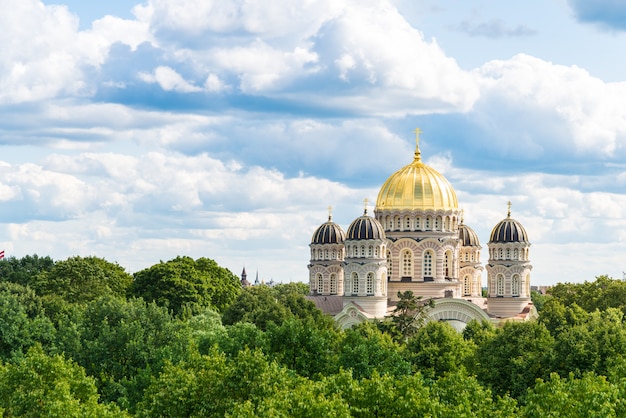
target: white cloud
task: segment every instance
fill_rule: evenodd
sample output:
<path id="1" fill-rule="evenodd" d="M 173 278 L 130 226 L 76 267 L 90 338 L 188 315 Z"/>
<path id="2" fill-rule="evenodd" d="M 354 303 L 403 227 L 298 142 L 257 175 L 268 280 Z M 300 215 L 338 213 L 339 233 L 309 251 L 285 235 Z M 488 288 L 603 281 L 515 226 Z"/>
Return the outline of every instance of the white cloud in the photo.
<path id="1" fill-rule="evenodd" d="M 81 71 L 81 60 L 76 55 L 76 34 L 78 23 L 77 18 L 68 12 L 67 7 L 57 6 L 43 6 L 38 0 L 26 0 L 17 2 L 9 2 L 3 1 L 1 6 L 3 11 L 0 15 L 0 43 L 3 47 L 0 56 L 0 103 L 12 103 L 39 100 L 54 96 L 60 93 L 75 94 L 80 93 L 85 87 Z"/>
<path id="2" fill-rule="evenodd" d="M 186 93 L 201 91 L 201 88 L 193 85 L 186 81 L 183 77 L 170 67 L 164 66 L 160 66 L 155 69 L 153 74 L 141 73 L 139 75 L 141 79 L 149 83 L 158 83 L 161 88 L 166 91 L 174 91 Z"/>
<path id="3" fill-rule="evenodd" d="M 135 8 L 136 14 L 140 14 L 142 19 L 148 20 L 153 31 L 171 42 L 176 39 L 205 38 L 220 34 L 236 37 L 261 37 L 279 40 L 293 47 L 316 32 L 323 23 L 334 16 L 345 7 L 346 1 L 336 0 L 288 0 L 279 2 L 251 1 L 213 1 L 183 0 L 174 2 L 166 0 L 150 0 L 147 5 Z"/>
<path id="4" fill-rule="evenodd" d="M 508 152 L 519 152 L 520 140 L 525 143 L 524 152 L 528 153 L 528 157 L 548 155 L 552 152 L 602 159 L 626 155 L 626 109 L 623 105 L 623 98 L 626 94 L 626 83 L 606 83 L 591 76 L 582 68 L 557 65 L 526 55 L 520 54 L 507 61 L 490 61 L 477 70 L 482 84 L 481 100 L 475 108 L 477 122 L 486 127 L 501 140 L 499 146 L 508 148 Z"/>
<path id="5" fill-rule="evenodd" d="M 226 49 L 219 48 L 209 53 L 210 62 L 215 62 L 221 69 L 237 74 L 241 80 L 240 87 L 242 91 L 252 93 L 265 90 L 271 90 L 279 83 L 284 85 L 284 82 L 297 74 L 301 75 L 304 65 L 317 62 L 317 55 L 300 47 L 290 51 L 284 51 L 273 48 L 258 38 L 249 45 Z"/>

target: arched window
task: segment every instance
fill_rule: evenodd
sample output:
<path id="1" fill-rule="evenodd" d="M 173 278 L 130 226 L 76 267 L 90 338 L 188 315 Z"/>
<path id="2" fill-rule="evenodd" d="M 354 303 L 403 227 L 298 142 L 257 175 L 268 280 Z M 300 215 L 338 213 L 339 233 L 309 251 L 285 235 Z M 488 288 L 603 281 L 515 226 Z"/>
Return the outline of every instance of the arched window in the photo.
<path id="1" fill-rule="evenodd" d="M 450 229 L 450 217 L 446 216 L 448 217 L 445 217 L 444 226 L 444 230 L 449 231 Z"/>
<path id="2" fill-rule="evenodd" d="M 330 275 L 330 294 L 332 295 L 336 295 L 337 293 L 337 280 L 336 273 L 335 275 L 334 273 Z"/>
<path id="3" fill-rule="evenodd" d="M 377 245 L 374 250 L 374 255 L 377 259 L 379 256 L 379 248 Z"/>
<path id="4" fill-rule="evenodd" d="M 366 286 L 367 294 L 369 295 L 373 295 L 374 293 L 374 274 L 371 272 L 370 271 L 367 275 L 366 282 Z"/>
<path id="5" fill-rule="evenodd" d="M 429 217 L 430 216 L 426 217 L 426 222 L 425 229 L 428 230 L 430 229 L 431 222 L 431 218 Z"/>
<path id="6" fill-rule="evenodd" d="M 469 253 L 470 252 L 466 251 L 464 253 L 464 260 L 465 262 L 469 261 Z"/>
<path id="7" fill-rule="evenodd" d="M 411 229 L 411 222 L 409 216 L 405 217 L 405 230 L 408 231 Z"/>
<path id="8" fill-rule="evenodd" d="M 318 250 L 317 259 L 320 260 L 322 259 L 322 255 L 323 253 L 321 249 Z"/>
<path id="9" fill-rule="evenodd" d="M 520 277 L 518 274 L 514 274 L 512 278 L 511 286 L 511 292 L 512 296 L 519 296 L 520 294 Z"/>
<path id="10" fill-rule="evenodd" d="M 510 250 L 508 247 L 506 250 L 506 259 L 509 260 L 510 260 L 510 254 L 511 256 Z"/>
<path id="11" fill-rule="evenodd" d="M 393 270 L 392 265 L 392 260 L 391 251 L 387 251 L 387 275 L 389 279 L 392 277 Z"/>
<path id="12" fill-rule="evenodd" d="M 420 219 L 422 218 L 416 217 L 415 220 L 415 230 L 419 230 L 420 228 Z"/>
<path id="13" fill-rule="evenodd" d="M 323 278 L 322 274 L 318 274 L 317 277 L 317 291 L 320 295 L 322 293 L 323 289 Z"/>
<path id="14" fill-rule="evenodd" d="M 435 218 L 435 221 L 434 230 L 440 230 L 441 224 L 441 217 L 439 216 Z"/>
<path id="15" fill-rule="evenodd" d="M 519 258 L 519 253 L 517 247 L 515 250 L 514 248 L 513 254 L 513 258 L 514 260 L 518 260 Z"/>
<path id="16" fill-rule="evenodd" d="M 368 257 L 372 257 L 373 253 L 373 246 L 369 246 L 368 249 Z"/>
<path id="17" fill-rule="evenodd" d="M 365 246 L 361 246 L 361 257 L 365 257 Z"/>
<path id="18" fill-rule="evenodd" d="M 354 272 L 352 274 L 352 294 L 355 295 L 359 293 L 359 280 L 358 273 Z"/>
<path id="19" fill-rule="evenodd" d="M 426 278 L 426 277 L 431 278 L 433 277 L 433 272 L 434 254 L 432 250 L 427 250 L 424 252 L 423 261 L 423 277 Z"/>
<path id="20" fill-rule="evenodd" d="M 505 288 L 504 277 L 502 274 L 498 274 L 496 278 L 496 295 L 499 296 L 503 296 L 504 294 Z"/>
<path id="21" fill-rule="evenodd" d="M 329 251 L 327 248 L 325 251 L 325 259 L 329 259 Z"/>
<path id="22" fill-rule="evenodd" d="M 452 254 L 449 250 L 445 252 L 444 257 L 444 277 L 452 277 Z"/>
<path id="23" fill-rule="evenodd" d="M 402 258 L 402 277 L 412 277 L 413 254 L 412 254 L 411 250 L 407 249 L 405 249 L 404 251 L 403 249 L 401 260 Z"/>
<path id="24" fill-rule="evenodd" d="M 498 255 L 498 259 L 503 259 L 503 249 L 501 248 L 499 248 Z"/>
<path id="25" fill-rule="evenodd" d="M 468 275 L 466 275 L 463 280 L 464 295 L 466 296 L 470 296 L 472 291 L 471 281 L 471 277 Z"/>

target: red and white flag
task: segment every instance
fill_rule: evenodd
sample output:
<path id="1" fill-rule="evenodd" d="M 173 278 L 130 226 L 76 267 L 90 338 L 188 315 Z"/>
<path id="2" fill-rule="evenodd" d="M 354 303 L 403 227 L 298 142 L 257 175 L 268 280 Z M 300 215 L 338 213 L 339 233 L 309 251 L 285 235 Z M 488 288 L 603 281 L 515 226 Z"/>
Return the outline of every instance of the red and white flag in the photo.
<path id="1" fill-rule="evenodd" d="M 3 259 L 5 256 L 5 252 L 6 251 L 2 250 L 0 252 L 0 259 Z"/>

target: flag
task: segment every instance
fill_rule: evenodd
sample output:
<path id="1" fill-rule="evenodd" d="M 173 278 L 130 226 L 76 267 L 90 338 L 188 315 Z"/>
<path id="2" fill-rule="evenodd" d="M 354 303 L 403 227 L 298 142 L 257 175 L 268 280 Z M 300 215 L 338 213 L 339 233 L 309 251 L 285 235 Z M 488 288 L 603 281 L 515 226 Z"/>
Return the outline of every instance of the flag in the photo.
<path id="1" fill-rule="evenodd" d="M 3 259 L 5 256 L 5 251 L 3 250 L 1 251 L 0 252 L 0 259 Z"/>

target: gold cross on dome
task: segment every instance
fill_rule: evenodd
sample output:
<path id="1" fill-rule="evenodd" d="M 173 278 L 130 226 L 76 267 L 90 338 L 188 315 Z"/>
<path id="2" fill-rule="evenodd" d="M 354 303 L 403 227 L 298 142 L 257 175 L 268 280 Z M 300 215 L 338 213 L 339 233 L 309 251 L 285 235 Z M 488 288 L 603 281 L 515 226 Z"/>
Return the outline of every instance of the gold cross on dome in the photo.
<path id="1" fill-rule="evenodd" d="M 331 221 L 332 219 L 332 208 L 333 210 L 332 206 L 329 205 L 328 208 L 328 220 Z"/>
<path id="2" fill-rule="evenodd" d="M 419 146 L 419 136 L 422 131 L 420 128 L 416 128 L 413 132 L 415 133 L 416 137 L 416 146 Z"/>
<path id="3" fill-rule="evenodd" d="M 512 204 L 511 201 L 509 201 L 507 202 L 508 210 L 508 215 L 506 216 L 510 217 L 511 215 L 511 208 Z"/>
<path id="4" fill-rule="evenodd" d="M 368 205 L 369 201 L 368 198 L 365 198 L 364 201 L 364 213 L 367 213 Z"/>

